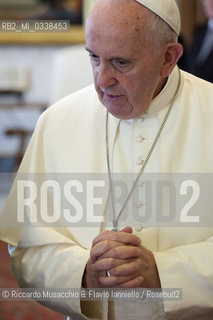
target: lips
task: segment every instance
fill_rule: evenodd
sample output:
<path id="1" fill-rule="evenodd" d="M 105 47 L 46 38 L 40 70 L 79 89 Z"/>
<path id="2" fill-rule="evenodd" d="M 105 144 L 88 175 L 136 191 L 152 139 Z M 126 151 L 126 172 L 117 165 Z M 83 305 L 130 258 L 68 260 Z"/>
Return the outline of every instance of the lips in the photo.
<path id="1" fill-rule="evenodd" d="M 104 96 L 107 101 L 114 102 L 124 97 L 123 95 L 118 95 L 112 94 L 114 95 L 110 94 L 104 93 Z"/>
<path id="2" fill-rule="evenodd" d="M 116 98 L 122 96 L 120 95 L 111 95 L 105 94 L 111 98 Z"/>

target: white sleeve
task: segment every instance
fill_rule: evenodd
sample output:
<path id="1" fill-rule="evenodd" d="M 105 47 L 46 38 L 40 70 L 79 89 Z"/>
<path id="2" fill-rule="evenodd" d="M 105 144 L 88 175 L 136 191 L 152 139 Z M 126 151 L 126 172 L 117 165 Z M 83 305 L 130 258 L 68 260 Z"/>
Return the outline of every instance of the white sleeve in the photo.
<path id="1" fill-rule="evenodd" d="M 12 266 L 12 271 L 14 274 L 20 287 L 25 288 L 65 288 L 80 289 L 83 275 L 85 267 L 90 255 L 90 251 L 78 246 L 71 246 L 67 244 L 49 244 L 51 245 L 46 245 L 28 248 L 22 248 L 9 246 L 9 253 L 13 255 L 11 256 Z M 80 300 L 76 299 L 52 300 L 39 302 L 47 307 L 71 317 L 77 320 L 81 320 L 88 319 L 81 313 Z"/>
<path id="2" fill-rule="evenodd" d="M 154 254 L 160 277 L 162 288 L 178 288 L 182 289 L 182 298 L 178 301 L 165 301 L 165 312 L 172 315 L 171 319 L 207 319 L 212 319 L 213 313 L 213 236 L 204 241 L 187 245 L 179 246 L 160 252 Z M 177 318 L 175 316 L 177 313 Z"/>

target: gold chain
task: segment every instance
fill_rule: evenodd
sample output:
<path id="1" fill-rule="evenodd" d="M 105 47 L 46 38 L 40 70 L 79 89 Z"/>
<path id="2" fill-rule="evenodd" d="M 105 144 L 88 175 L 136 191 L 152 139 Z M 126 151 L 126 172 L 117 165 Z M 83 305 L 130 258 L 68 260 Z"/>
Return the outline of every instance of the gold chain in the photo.
<path id="1" fill-rule="evenodd" d="M 107 110 L 106 115 L 106 138 L 105 136 L 106 144 L 106 148 L 107 166 L 108 170 L 109 186 L 109 195 L 111 198 L 112 207 L 113 215 L 113 230 L 116 231 L 117 229 L 117 225 L 118 221 L 126 206 L 130 198 L 131 197 L 138 182 L 144 172 L 146 166 L 151 156 L 156 145 L 170 114 L 177 97 L 178 92 L 180 88 L 181 80 L 180 71 L 178 68 L 179 74 L 179 79 L 177 87 L 173 97 L 171 101 L 170 102 L 168 110 L 164 118 L 155 138 L 153 143 L 139 172 L 126 199 L 121 209 L 118 214 L 117 218 L 116 219 L 115 212 L 115 206 L 113 192 L 113 187 L 112 176 L 110 167 L 109 150 L 109 139 L 108 126 L 108 122 L 109 114 Z"/>

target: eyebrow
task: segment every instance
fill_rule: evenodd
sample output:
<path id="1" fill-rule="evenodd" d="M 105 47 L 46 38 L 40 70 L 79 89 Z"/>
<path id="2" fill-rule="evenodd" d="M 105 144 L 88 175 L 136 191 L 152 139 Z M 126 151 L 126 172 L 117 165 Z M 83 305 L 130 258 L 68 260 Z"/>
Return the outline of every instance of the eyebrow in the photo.
<path id="1" fill-rule="evenodd" d="M 90 53 L 94 54 L 94 52 L 86 47 L 85 50 L 89 52 Z"/>
<path id="2" fill-rule="evenodd" d="M 115 59 L 120 60 L 124 60 L 128 62 L 131 61 L 129 59 L 117 56 L 113 57 L 109 60 L 115 60 L 113 59 L 117 60 Z M 91 54 L 95 54 L 93 55 L 99 56 L 91 50 L 89 48 L 85 47 L 85 50 L 89 52 Z"/>

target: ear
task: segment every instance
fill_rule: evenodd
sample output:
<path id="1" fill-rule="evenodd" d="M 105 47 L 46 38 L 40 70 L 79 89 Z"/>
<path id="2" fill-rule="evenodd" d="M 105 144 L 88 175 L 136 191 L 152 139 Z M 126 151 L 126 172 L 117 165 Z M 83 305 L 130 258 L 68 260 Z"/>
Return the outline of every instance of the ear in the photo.
<path id="1" fill-rule="evenodd" d="M 165 45 L 164 57 L 164 61 L 163 64 L 161 68 L 161 76 L 163 77 L 167 77 L 170 75 L 176 64 L 182 55 L 183 53 L 183 47 L 181 44 L 174 42 L 170 42 Z"/>

